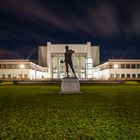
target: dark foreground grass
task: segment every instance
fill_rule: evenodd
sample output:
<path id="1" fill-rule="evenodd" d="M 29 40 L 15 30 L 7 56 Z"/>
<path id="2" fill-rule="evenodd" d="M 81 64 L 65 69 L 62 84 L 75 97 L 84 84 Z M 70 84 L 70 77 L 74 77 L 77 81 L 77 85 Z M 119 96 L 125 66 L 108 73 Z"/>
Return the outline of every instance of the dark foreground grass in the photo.
<path id="1" fill-rule="evenodd" d="M 140 140 L 140 86 L 136 85 L 101 85 L 85 86 L 81 86 L 81 90 L 85 93 L 81 95 L 61 95 L 57 93 L 61 90 L 59 86 L 29 86 L 7 85 L 5 86 L 0 86 L 0 140 L 11 140 L 15 139 L 20 140 L 50 140 L 54 139 L 61 140 L 89 140 L 87 139 L 96 140 Z"/>

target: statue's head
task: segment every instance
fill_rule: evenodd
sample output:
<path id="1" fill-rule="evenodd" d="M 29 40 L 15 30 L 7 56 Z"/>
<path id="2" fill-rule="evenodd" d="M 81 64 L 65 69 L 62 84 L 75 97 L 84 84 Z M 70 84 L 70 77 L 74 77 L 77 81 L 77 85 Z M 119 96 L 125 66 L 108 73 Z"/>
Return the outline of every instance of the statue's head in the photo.
<path id="1" fill-rule="evenodd" d="M 65 46 L 65 49 L 68 50 L 69 48 L 69 46 Z"/>

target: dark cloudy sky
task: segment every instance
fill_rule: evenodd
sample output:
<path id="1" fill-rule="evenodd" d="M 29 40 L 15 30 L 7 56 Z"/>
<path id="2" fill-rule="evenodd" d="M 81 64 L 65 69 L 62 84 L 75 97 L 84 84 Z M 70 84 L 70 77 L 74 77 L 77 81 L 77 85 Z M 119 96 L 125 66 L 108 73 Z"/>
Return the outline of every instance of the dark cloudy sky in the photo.
<path id="1" fill-rule="evenodd" d="M 140 2 L 135 0 L 71 0 L 1 0 L 0 3 L 0 58 L 12 58 L 16 59 L 29 58 L 32 60 L 37 59 L 37 50 L 39 45 L 45 45 L 47 41 L 51 41 L 53 43 L 86 43 L 87 41 L 91 41 L 93 45 L 99 45 L 101 50 L 101 61 L 103 62 L 111 58 L 115 59 L 130 58 L 140 58 Z"/>

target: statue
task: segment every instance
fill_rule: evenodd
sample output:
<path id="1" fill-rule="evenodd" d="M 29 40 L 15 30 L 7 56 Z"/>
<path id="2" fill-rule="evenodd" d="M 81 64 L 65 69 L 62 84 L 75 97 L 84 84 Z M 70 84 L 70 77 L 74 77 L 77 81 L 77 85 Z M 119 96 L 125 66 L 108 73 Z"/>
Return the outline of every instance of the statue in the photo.
<path id="1" fill-rule="evenodd" d="M 66 52 L 64 53 L 65 57 L 65 60 L 64 61 L 62 60 L 59 62 L 64 63 L 65 61 L 66 69 L 67 78 L 69 78 L 68 71 L 68 67 L 69 65 L 73 73 L 75 78 L 77 78 L 76 73 L 75 75 L 75 71 L 73 67 L 72 58 L 72 53 L 74 53 L 74 51 L 73 50 L 69 50 L 69 46 L 65 46 Z"/>

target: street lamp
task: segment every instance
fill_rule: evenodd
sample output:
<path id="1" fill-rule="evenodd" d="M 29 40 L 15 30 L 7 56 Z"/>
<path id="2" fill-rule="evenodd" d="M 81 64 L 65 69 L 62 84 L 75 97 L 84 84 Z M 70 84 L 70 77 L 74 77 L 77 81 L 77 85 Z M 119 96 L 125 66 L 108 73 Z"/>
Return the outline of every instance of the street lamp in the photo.
<path id="1" fill-rule="evenodd" d="M 115 70 L 115 74 L 114 78 L 116 79 L 117 78 L 117 74 L 118 64 L 114 64 L 113 67 Z"/>
<path id="2" fill-rule="evenodd" d="M 21 70 L 21 80 L 23 77 L 23 70 L 25 67 L 25 65 L 24 64 L 20 64 L 19 67 Z"/>

